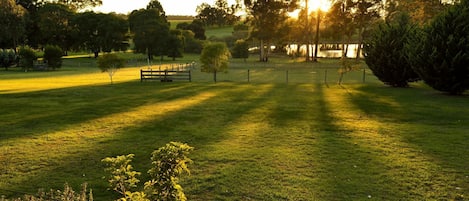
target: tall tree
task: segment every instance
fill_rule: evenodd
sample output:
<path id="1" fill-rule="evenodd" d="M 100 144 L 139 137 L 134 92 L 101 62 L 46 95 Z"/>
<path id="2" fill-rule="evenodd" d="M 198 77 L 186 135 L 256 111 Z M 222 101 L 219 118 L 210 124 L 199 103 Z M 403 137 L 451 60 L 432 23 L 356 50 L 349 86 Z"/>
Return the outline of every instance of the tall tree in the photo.
<path id="1" fill-rule="evenodd" d="M 149 60 L 153 60 L 153 56 L 164 56 L 166 48 L 167 41 L 169 36 L 169 24 L 164 13 L 164 11 L 158 8 L 151 8 L 147 9 L 143 9 L 137 10 L 132 11 L 129 16 L 129 20 L 130 30 L 132 32 L 135 45 L 135 51 L 138 53 L 142 53 L 147 54 Z"/>
<path id="2" fill-rule="evenodd" d="M 97 6 L 102 5 L 102 0 L 16 0 L 17 4 L 21 5 L 25 8 L 29 10 L 39 7 L 44 4 L 51 3 L 57 3 L 65 5 L 69 7 L 70 9 L 74 10 L 85 9 L 83 8 L 93 7 Z"/>
<path id="3" fill-rule="evenodd" d="M 357 59 L 360 58 L 362 46 L 364 38 L 364 35 L 368 28 L 379 19 L 380 15 L 380 11 L 382 10 L 382 0 L 356 0 L 352 2 L 354 12 L 352 12 L 354 22 L 358 32 L 358 45 L 356 57 Z"/>
<path id="4" fill-rule="evenodd" d="M 16 5 L 15 0 L 0 0 L 0 28 L 1 26 L 0 33 L 0 49 L 10 48 L 14 48 L 16 50 L 17 45 L 23 37 L 25 33 L 25 26 L 26 20 L 25 13 L 26 15 L 26 10 L 20 6 Z"/>
<path id="5" fill-rule="evenodd" d="M 259 50 L 260 48 L 260 61 L 267 62 L 270 50 L 270 46 L 273 39 L 280 37 L 283 33 L 278 30 L 283 30 L 283 28 L 286 24 L 288 17 L 288 11 L 295 9 L 297 6 L 297 1 L 295 0 L 290 1 L 284 0 L 243 0 L 249 16 L 249 21 L 253 29 L 250 35 L 260 41 Z"/>
<path id="6" fill-rule="evenodd" d="M 167 55 L 173 59 L 173 61 L 176 60 L 176 57 L 180 57 L 184 56 L 182 54 L 184 47 L 184 39 L 181 30 L 175 29 L 177 30 L 171 30 L 167 46 L 168 46 L 167 51 Z"/>
<path id="7" fill-rule="evenodd" d="M 42 45 L 55 45 L 61 47 L 63 51 L 67 51 L 71 48 L 73 41 L 71 35 L 72 28 L 70 25 L 70 21 L 75 13 L 65 5 L 59 4 L 54 3 L 52 4 L 45 4 L 39 8 L 38 12 L 39 20 L 38 24 L 42 40 Z"/>
<path id="8" fill-rule="evenodd" d="M 211 5 L 207 3 L 203 3 L 196 8 L 197 14 L 196 18 L 202 22 L 207 26 L 212 26 L 217 25 L 219 26 L 232 25 L 238 21 L 239 21 L 239 17 L 235 15 L 240 9 L 241 7 L 238 0 L 236 4 L 228 5 L 227 0 L 216 0 L 215 5 Z"/>
<path id="9" fill-rule="evenodd" d="M 326 19 L 325 21 L 327 25 L 326 32 L 329 36 L 335 40 L 341 41 L 342 45 L 342 57 L 346 57 L 348 50 L 348 45 L 351 41 L 352 36 L 355 32 L 355 27 L 353 21 L 353 14 L 352 10 L 353 6 L 352 0 L 342 0 L 340 1 L 336 1 L 331 7 L 326 15 Z"/>
<path id="10" fill-rule="evenodd" d="M 125 50 L 128 46 L 128 22 L 124 17 L 113 13 L 105 14 L 101 13 L 99 14 L 92 12 L 77 13 L 72 21 L 72 25 L 74 28 L 74 38 L 76 42 L 75 47 L 77 49 L 84 50 L 88 50 L 94 53 L 96 59 L 101 51 L 106 52 L 110 52 L 113 50 Z"/>

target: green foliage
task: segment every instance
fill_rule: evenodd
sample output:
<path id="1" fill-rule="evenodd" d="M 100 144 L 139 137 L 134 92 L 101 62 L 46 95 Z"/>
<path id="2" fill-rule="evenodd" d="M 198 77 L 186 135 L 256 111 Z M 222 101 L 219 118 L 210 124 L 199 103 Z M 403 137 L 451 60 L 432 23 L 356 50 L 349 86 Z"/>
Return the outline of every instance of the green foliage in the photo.
<path id="1" fill-rule="evenodd" d="M 108 157 L 103 159 L 102 162 L 106 164 L 107 168 L 105 170 L 110 173 L 108 180 L 109 184 L 112 189 L 120 194 L 125 197 L 129 197 L 140 196 L 138 195 L 133 195 L 130 191 L 137 187 L 140 180 L 136 179 L 141 173 L 134 171 L 132 166 L 130 164 L 135 154 L 130 154 L 125 156 L 125 155 L 114 157 Z M 129 199 L 132 200 L 134 199 Z"/>
<path id="2" fill-rule="evenodd" d="M 25 47 L 21 47 L 19 51 L 20 65 L 22 67 L 26 70 L 33 67 L 34 62 L 37 58 L 35 51 L 30 48 L 31 47 L 23 46 Z"/>
<path id="3" fill-rule="evenodd" d="M 111 84 L 113 83 L 113 76 L 117 70 L 125 65 L 125 59 L 122 58 L 115 54 L 104 54 L 103 56 L 99 57 L 97 63 L 102 72 L 108 72 L 109 76 L 110 76 Z"/>
<path id="4" fill-rule="evenodd" d="M 37 20 L 41 38 L 40 44 L 45 46 L 46 45 L 54 45 L 59 46 L 65 51 L 69 50 L 74 42 L 71 32 L 71 24 L 70 22 L 74 14 L 72 10 L 65 5 L 57 3 L 46 3 L 41 6 L 37 12 L 39 18 Z"/>
<path id="5" fill-rule="evenodd" d="M 132 170 L 134 169 L 130 164 L 134 156 L 132 153 L 126 156 L 109 157 L 102 160 L 107 166 L 106 170 L 112 174 L 108 177 L 108 181 L 112 189 L 120 194 L 124 197 L 117 200 L 120 201 L 148 201 L 150 197 L 151 200 L 172 201 L 183 201 L 187 200 L 181 186 L 178 182 L 179 177 L 185 173 L 191 173 L 186 165 L 192 161 L 186 156 L 194 149 L 186 144 L 178 142 L 170 142 L 152 153 L 152 166 L 148 172 L 152 179 L 144 184 L 145 191 L 149 193 L 147 194 L 144 192 L 133 192 L 132 190 L 137 187 L 139 181 L 136 177 L 140 175 L 140 173 Z"/>
<path id="6" fill-rule="evenodd" d="M 186 156 L 194 149 L 185 143 L 175 142 L 170 142 L 152 153 L 152 167 L 148 172 L 153 179 L 145 183 L 145 189 L 149 190 L 152 192 L 150 196 L 153 200 L 176 201 L 183 201 L 187 200 L 181 186 L 178 182 L 180 176 L 185 173 L 191 173 L 186 165 L 192 161 Z"/>
<path id="7" fill-rule="evenodd" d="M 93 201 L 93 194 L 91 189 L 88 193 L 87 185 L 88 184 L 84 183 L 80 192 L 76 192 L 67 184 L 64 185 L 64 189 L 63 191 L 59 190 L 51 190 L 47 192 L 41 191 L 39 191 L 38 195 L 35 196 L 31 195 L 25 195 L 21 198 L 17 198 L 10 200 L 0 197 L 0 201 Z"/>
<path id="8" fill-rule="evenodd" d="M 411 43 L 406 50 L 409 52 L 409 61 L 411 61 L 413 68 L 426 84 L 437 90 L 454 94 L 460 94 L 469 89 L 469 35 L 467 34 L 469 29 L 469 5 L 466 3 L 454 6 L 435 18 L 433 22 L 420 33 L 413 38 Z"/>
<path id="9" fill-rule="evenodd" d="M 49 45 L 45 47 L 44 54 L 44 60 L 48 65 L 48 67 L 52 67 L 53 69 L 60 68 L 62 65 L 62 57 L 63 53 L 62 49 L 59 46 Z"/>
<path id="10" fill-rule="evenodd" d="M 247 59 L 249 56 L 249 44 L 244 40 L 237 40 L 235 43 L 234 48 L 233 46 L 232 51 L 231 53 L 234 59 L 235 58 L 242 58 Z"/>
<path id="11" fill-rule="evenodd" d="M 167 42 L 169 35 L 169 24 L 163 11 L 159 9 L 155 8 L 149 9 L 142 9 L 133 11 L 129 16 L 129 20 L 130 30 L 134 35 L 133 39 L 135 46 L 135 51 L 138 53 L 143 53 L 148 55 L 148 59 L 152 60 L 154 56 L 162 56 L 166 54 Z"/>
<path id="12" fill-rule="evenodd" d="M 418 75 L 413 71 L 411 66 L 407 59 L 407 55 L 405 51 L 403 51 L 404 47 L 409 43 L 409 37 L 416 33 L 415 26 L 410 23 L 410 17 L 403 15 L 397 19 L 396 22 L 386 23 L 380 24 L 365 41 L 364 52 L 365 60 L 368 66 L 376 77 L 386 84 L 395 87 L 407 87 L 409 82 L 413 82 L 419 80 Z"/>
<path id="13" fill-rule="evenodd" d="M 22 39 L 25 32 L 26 17 L 25 15 L 26 11 L 20 6 L 16 4 L 15 0 L 0 0 L 0 43 L 0 48 L 16 48 L 20 40 Z"/>
<path id="14" fill-rule="evenodd" d="M 81 13 L 76 13 L 71 22 L 75 28 L 73 31 L 74 39 L 75 39 L 74 48 L 80 50 L 90 50 L 95 54 L 95 58 L 99 57 L 99 52 L 110 52 L 113 50 L 118 51 L 125 50 L 129 47 L 128 40 L 128 21 L 122 16 L 112 13 L 107 14 L 90 12 L 85 12 Z"/>
<path id="15" fill-rule="evenodd" d="M 167 53 L 169 57 L 173 58 L 173 62 L 174 61 L 176 57 L 183 57 L 184 41 L 183 35 L 181 30 L 175 29 L 177 30 L 171 30 L 169 40 L 167 41 L 168 43 Z"/>
<path id="16" fill-rule="evenodd" d="M 176 28 L 179 29 L 184 30 L 188 30 L 192 31 L 195 35 L 193 36 L 197 39 L 204 40 L 206 39 L 205 30 L 204 24 L 199 20 L 195 19 L 197 20 L 193 20 L 190 24 L 186 22 L 180 23 L 178 24 Z"/>
<path id="17" fill-rule="evenodd" d="M 214 73 L 214 80 L 216 83 L 216 73 L 220 71 L 224 71 L 227 70 L 229 61 L 230 53 L 225 43 L 221 43 L 218 42 L 214 43 L 210 43 L 206 45 L 202 51 L 200 58 L 201 64 L 202 62 L 201 69 L 204 72 Z"/>
<path id="18" fill-rule="evenodd" d="M 5 70 L 8 70 L 8 66 L 9 67 L 15 63 L 16 63 L 17 59 L 17 57 L 14 51 L 8 50 L 0 50 L 0 66 L 5 68 Z"/>
<path id="19" fill-rule="evenodd" d="M 193 32 L 189 30 L 185 30 L 182 32 L 184 39 L 184 51 L 185 53 L 189 53 L 200 54 L 202 51 L 204 45 L 204 41 L 196 38 L 195 37 Z"/>

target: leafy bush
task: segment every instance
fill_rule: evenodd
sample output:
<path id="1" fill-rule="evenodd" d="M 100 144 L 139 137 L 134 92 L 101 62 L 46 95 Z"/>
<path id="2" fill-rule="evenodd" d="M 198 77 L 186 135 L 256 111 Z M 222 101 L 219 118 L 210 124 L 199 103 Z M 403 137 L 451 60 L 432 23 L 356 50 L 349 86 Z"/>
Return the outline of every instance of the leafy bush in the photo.
<path id="1" fill-rule="evenodd" d="M 59 68 L 62 66 L 62 58 L 63 52 L 61 48 L 57 46 L 48 45 L 45 47 L 44 54 L 44 60 L 48 65 L 48 67 L 50 67 L 54 69 Z"/>
<path id="2" fill-rule="evenodd" d="M 63 191 L 57 190 L 52 190 L 52 189 L 48 192 L 41 191 L 35 196 L 30 195 L 26 195 L 21 198 L 17 198 L 9 200 L 4 198 L 0 198 L 0 201 L 93 201 L 93 195 L 91 189 L 88 193 L 87 187 L 87 183 L 83 184 L 82 183 L 82 188 L 80 192 L 78 193 L 76 192 L 67 184 L 64 185 L 64 189 Z"/>
<path id="3" fill-rule="evenodd" d="M 244 40 L 241 39 L 236 41 L 231 53 L 232 53 L 233 58 L 242 58 L 246 60 L 249 56 L 249 44 Z"/>
<path id="4" fill-rule="evenodd" d="M 8 70 L 8 66 L 9 67 L 16 63 L 17 59 L 17 57 L 14 51 L 8 50 L 0 50 L 0 66 L 5 68 L 5 70 Z"/>
<path id="5" fill-rule="evenodd" d="M 413 38 L 412 43 L 408 46 L 409 58 L 416 73 L 423 79 L 425 83 L 437 90 L 450 93 L 455 95 L 464 93 L 465 90 L 469 89 L 469 37 L 468 33 L 469 27 L 469 1 L 463 1 L 462 3 L 451 7 L 433 20 L 430 25 L 424 28 L 422 32 L 417 35 Z"/>
<path id="6" fill-rule="evenodd" d="M 388 22 L 381 24 L 374 30 L 369 38 L 365 41 L 364 52 L 365 60 L 367 64 L 377 78 L 386 84 L 395 87 L 408 87 L 408 82 L 419 81 L 419 76 L 413 71 L 411 66 L 407 59 L 404 48 L 408 43 L 410 35 L 415 34 L 416 30 L 415 26 L 410 23 L 410 18 L 406 15 L 402 15 L 397 18 L 396 22 Z"/>
<path id="7" fill-rule="evenodd" d="M 187 200 L 183 192 L 182 188 L 178 183 L 179 177 L 184 173 L 190 173 L 186 165 L 192 161 L 187 156 L 193 148 L 184 143 L 176 142 L 170 142 L 152 153 L 152 167 L 148 172 L 152 179 L 144 184 L 145 192 L 133 191 L 139 182 L 137 178 L 140 174 L 139 172 L 133 171 L 133 167 L 129 164 L 135 155 L 131 154 L 125 156 L 109 157 L 102 160 L 107 166 L 106 170 L 112 174 L 107 178 L 111 187 L 111 188 L 123 196 L 119 201 L 124 201 L 128 200 L 137 201 L 162 200 L 160 201 L 183 201 Z"/>
<path id="8" fill-rule="evenodd" d="M 187 200 L 184 194 L 182 187 L 178 184 L 178 180 L 181 175 L 185 173 L 190 173 L 186 163 L 190 163 L 192 161 L 186 156 L 194 149 L 186 144 L 175 142 L 170 142 L 152 153 L 152 168 L 148 172 L 153 179 L 145 183 L 145 189 L 150 190 L 151 194 L 152 200 L 172 200 L 183 201 Z"/>
<path id="9" fill-rule="evenodd" d="M 21 65 L 26 72 L 28 69 L 33 67 L 34 63 L 34 62 L 37 58 L 36 53 L 30 48 L 26 46 L 21 48 L 20 47 L 19 53 L 20 63 L 20 67 Z"/>

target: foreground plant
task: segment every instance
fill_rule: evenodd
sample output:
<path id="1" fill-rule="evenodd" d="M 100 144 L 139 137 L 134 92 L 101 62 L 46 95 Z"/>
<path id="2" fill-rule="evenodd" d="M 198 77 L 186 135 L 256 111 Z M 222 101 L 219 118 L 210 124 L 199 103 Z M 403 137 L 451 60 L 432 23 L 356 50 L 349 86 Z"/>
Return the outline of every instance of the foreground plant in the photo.
<path id="1" fill-rule="evenodd" d="M 54 190 L 52 189 L 48 192 L 40 191 L 37 196 L 29 195 L 25 195 L 21 198 L 17 198 L 10 200 L 6 199 L 2 197 L 1 196 L 0 201 L 93 201 L 93 197 L 92 190 L 88 192 L 86 183 L 84 183 L 80 192 L 76 192 L 67 184 L 64 185 L 64 189 L 63 191 L 59 190 Z"/>
<path id="2" fill-rule="evenodd" d="M 114 157 L 109 157 L 102 160 L 108 166 L 105 170 L 112 174 L 107 178 L 112 189 L 122 195 L 123 197 L 117 200 L 120 201 L 147 201 L 151 200 L 172 201 L 183 201 L 187 200 L 182 188 L 178 183 L 179 177 L 185 173 L 190 173 L 187 164 L 192 161 L 187 156 L 193 148 L 186 144 L 178 142 L 170 142 L 152 153 L 152 167 L 148 172 L 152 179 L 144 184 L 145 192 L 138 191 L 134 191 L 138 186 L 139 180 L 136 178 L 142 173 L 134 171 L 132 166 L 130 164 L 134 156 L 133 154 L 125 155 Z"/>

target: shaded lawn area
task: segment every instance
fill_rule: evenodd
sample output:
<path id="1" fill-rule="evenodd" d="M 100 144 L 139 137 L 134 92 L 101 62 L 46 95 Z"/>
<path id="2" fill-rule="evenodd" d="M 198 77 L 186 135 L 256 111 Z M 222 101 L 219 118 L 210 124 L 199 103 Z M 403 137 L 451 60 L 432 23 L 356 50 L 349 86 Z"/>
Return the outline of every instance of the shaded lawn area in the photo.
<path id="1" fill-rule="evenodd" d="M 117 198 L 107 188 L 101 159 L 105 157 L 135 153 L 134 167 L 142 173 L 142 183 L 147 180 L 151 152 L 171 141 L 182 141 L 196 148 L 190 156 L 194 163 L 190 165 L 191 175 L 181 179 L 188 200 L 450 200 L 469 196 L 469 109 L 467 96 L 459 97 L 446 96 L 418 84 L 408 89 L 395 89 L 372 83 L 323 86 L 319 83 L 275 83 L 173 83 L 143 82 L 131 80 L 111 85 L 99 84 L 16 92 L 12 90 L 0 91 L 0 194 L 10 196 L 36 192 L 38 188 L 61 189 L 66 181 L 78 190 L 81 183 L 88 182 L 96 200 L 109 200 Z"/>

